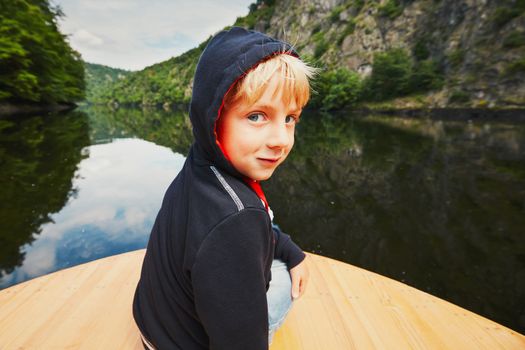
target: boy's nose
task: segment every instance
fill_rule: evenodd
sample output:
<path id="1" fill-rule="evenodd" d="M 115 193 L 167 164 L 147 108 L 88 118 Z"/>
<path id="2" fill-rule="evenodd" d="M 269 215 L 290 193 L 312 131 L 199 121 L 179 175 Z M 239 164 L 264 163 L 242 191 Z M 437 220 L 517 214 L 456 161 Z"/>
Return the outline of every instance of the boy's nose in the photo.
<path id="1" fill-rule="evenodd" d="M 270 136 L 267 143 L 270 148 L 278 148 L 276 147 L 282 148 L 288 146 L 290 142 L 290 137 L 285 123 L 276 123 L 272 128 Z"/>

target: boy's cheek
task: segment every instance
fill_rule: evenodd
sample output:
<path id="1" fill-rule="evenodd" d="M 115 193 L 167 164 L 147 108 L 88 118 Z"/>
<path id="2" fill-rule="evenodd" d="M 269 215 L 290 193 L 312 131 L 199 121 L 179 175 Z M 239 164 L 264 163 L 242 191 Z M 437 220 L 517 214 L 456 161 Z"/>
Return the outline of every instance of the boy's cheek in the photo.
<path id="1" fill-rule="evenodd" d="M 290 143 L 288 151 L 288 155 L 292 150 L 294 145 L 294 137 L 292 137 Z"/>

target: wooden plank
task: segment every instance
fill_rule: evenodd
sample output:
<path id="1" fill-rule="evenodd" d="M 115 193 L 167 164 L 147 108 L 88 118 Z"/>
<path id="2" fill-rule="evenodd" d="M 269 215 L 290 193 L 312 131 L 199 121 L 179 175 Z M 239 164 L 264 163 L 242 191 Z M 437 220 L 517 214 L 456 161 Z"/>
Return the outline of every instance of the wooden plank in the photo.
<path id="1" fill-rule="evenodd" d="M 309 285 L 304 295 L 294 305 L 282 327 L 276 333 L 270 350 L 368 349 L 525 349 L 525 336 L 480 316 L 404 284 L 354 266 L 313 254 L 308 254 L 307 262 L 311 275 Z M 143 249 L 98 260 L 43 276 L 0 291 L 0 349 L 142 349 L 138 330 L 133 320 L 131 308 L 134 290 L 138 281 L 145 250 Z"/>

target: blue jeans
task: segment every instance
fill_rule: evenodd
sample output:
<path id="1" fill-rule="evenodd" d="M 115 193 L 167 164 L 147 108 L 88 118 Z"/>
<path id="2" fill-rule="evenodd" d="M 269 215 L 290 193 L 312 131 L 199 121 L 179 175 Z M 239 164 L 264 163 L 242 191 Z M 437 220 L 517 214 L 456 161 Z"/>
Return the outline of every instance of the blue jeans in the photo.
<path id="1" fill-rule="evenodd" d="M 275 331 L 279 328 L 284 321 L 287 314 L 292 307 L 291 288 L 291 278 L 286 265 L 281 259 L 274 259 L 271 268 L 271 275 L 272 277 L 267 294 L 269 329 L 269 343 L 271 345 Z"/>

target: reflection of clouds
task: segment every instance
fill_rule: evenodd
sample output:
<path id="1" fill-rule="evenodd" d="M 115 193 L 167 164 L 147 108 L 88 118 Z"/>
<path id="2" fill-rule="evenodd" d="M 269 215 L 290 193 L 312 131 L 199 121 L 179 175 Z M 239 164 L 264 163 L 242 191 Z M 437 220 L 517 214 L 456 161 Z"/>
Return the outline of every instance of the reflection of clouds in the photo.
<path id="1" fill-rule="evenodd" d="M 79 171 L 82 175 L 82 179 L 77 180 L 74 186 L 79 188 L 78 199 L 59 214 L 65 216 L 65 220 L 54 220 L 64 222 L 64 229 L 87 224 L 99 226 L 109 234 L 117 235 L 124 227 L 140 235 L 145 234 L 143 224 L 158 211 L 164 191 L 183 165 L 184 157 L 180 155 L 174 155 L 170 149 L 137 139 L 123 139 L 109 144 L 90 146 L 90 158 L 86 159 L 80 164 Z M 118 210 L 121 215 L 116 215 Z"/>
<path id="2" fill-rule="evenodd" d="M 93 223 L 97 223 L 99 224 L 110 221 L 114 215 L 114 209 L 107 205 L 103 205 L 91 208 L 86 211 L 82 211 L 81 208 L 75 208 L 76 204 L 76 201 L 81 200 L 85 198 L 78 196 L 78 198 L 71 202 L 59 213 L 53 217 L 55 224 L 50 226 L 48 225 L 44 226 L 41 236 L 45 236 L 47 238 L 58 240 L 63 236 L 64 232 L 68 231 L 75 227 L 79 227 L 80 231 L 83 224 Z"/>
<path id="3" fill-rule="evenodd" d="M 181 169 L 185 160 L 182 155 L 174 154 L 171 150 L 140 139 L 120 139 L 108 144 L 94 145 L 89 147 L 90 157 L 81 161 L 72 187 L 79 189 L 76 198 L 70 200 L 60 212 L 52 216 L 53 222 L 44 225 L 41 232 L 33 243 L 22 248 L 26 256 L 23 265 L 10 275 L 5 277 L 0 285 L 11 282 L 15 283 L 56 270 L 94 259 L 144 247 L 162 200 L 162 196 L 170 183 Z"/>
<path id="4" fill-rule="evenodd" d="M 56 248 L 53 241 L 47 240 L 37 246 L 26 252 L 26 258 L 22 267 L 21 266 L 21 270 L 24 275 L 31 276 L 35 276 L 43 274 L 47 271 L 52 270 L 56 263 L 54 251 Z"/>
<path id="5" fill-rule="evenodd" d="M 82 172 L 84 177 L 89 175 L 90 174 L 96 173 L 100 171 L 108 168 L 112 165 L 110 159 L 106 158 L 101 158 L 94 160 L 91 157 L 85 160 L 82 165 L 83 167 Z M 91 146 L 88 148 L 92 148 L 91 153 L 93 153 L 93 148 L 98 146 Z M 97 155 L 100 157 L 100 154 Z"/>
<path id="6" fill-rule="evenodd" d="M 174 155 L 170 149 L 158 146 L 142 140 L 134 139 L 124 139 L 108 144 L 90 146 L 90 158 L 84 160 L 79 167 L 82 178 L 77 180 L 73 186 L 79 188 L 78 199 L 57 215 L 64 218 L 56 219 L 58 231 L 62 232 L 81 225 L 97 225 L 109 234 L 118 236 L 124 227 L 139 235 L 145 234 L 144 230 L 149 231 L 150 227 L 143 224 L 149 224 L 146 219 L 154 216 L 159 209 L 164 191 L 183 165 L 184 157 L 180 155 Z"/>
<path id="7" fill-rule="evenodd" d="M 128 226 L 135 226 L 140 224 L 144 222 L 149 217 L 147 212 L 146 211 L 136 207 L 132 207 L 125 211 L 124 219 L 127 227 Z"/>
<path id="8" fill-rule="evenodd" d="M 50 272 L 55 270 L 56 262 L 55 252 L 56 248 L 56 243 L 50 240 L 43 240 L 37 243 L 33 241 L 33 245 L 27 245 L 25 251 L 25 259 L 23 265 L 15 269 L 14 272 L 6 276 L 0 282 L 0 288 L 19 283 L 27 280 Z"/>

